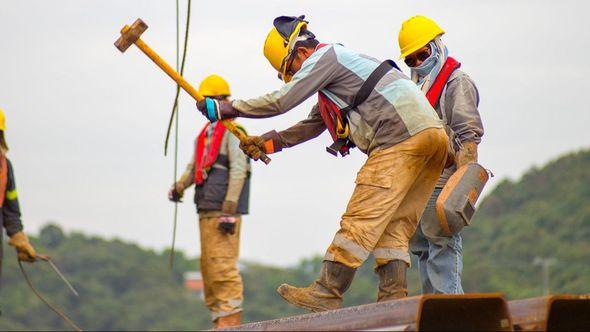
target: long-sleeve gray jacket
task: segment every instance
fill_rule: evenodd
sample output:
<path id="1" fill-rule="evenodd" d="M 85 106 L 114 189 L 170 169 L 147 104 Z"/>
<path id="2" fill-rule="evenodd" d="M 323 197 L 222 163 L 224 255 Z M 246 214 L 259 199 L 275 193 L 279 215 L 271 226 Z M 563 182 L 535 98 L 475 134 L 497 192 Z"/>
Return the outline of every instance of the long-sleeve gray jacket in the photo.
<path id="1" fill-rule="evenodd" d="M 309 58 L 304 61 L 300 70 L 293 76 L 292 81 L 283 86 L 280 90 L 250 100 L 234 100 L 232 106 L 240 112 L 242 117 L 270 117 L 282 114 L 294 108 L 308 98 L 321 91 L 340 108 L 346 107 L 368 77 L 380 64 L 378 60 L 355 52 L 337 44 L 331 44 L 316 50 Z M 357 111 L 349 112 L 350 138 L 359 149 L 368 154 L 375 150 L 388 148 L 428 128 L 443 128 L 442 123 L 424 95 L 415 84 L 397 69 L 392 69 L 380 80 L 365 102 L 358 106 Z M 275 151 L 301 143 L 317 136 L 326 129 L 316 104 L 307 118 L 290 128 L 274 135 Z"/>
<path id="2" fill-rule="evenodd" d="M 484 132 L 482 121 L 478 110 L 479 98 L 479 94 L 474 82 L 467 74 L 458 69 L 452 73 L 442 93 L 436 109 L 437 114 L 444 120 L 447 127 L 450 128 L 454 136 L 455 141 L 463 142 L 472 141 L 478 144 L 480 143 Z M 445 169 L 438 182 L 436 187 L 443 188 L 449 178 L 456 170 L 455 165 Z M 454 150 L 458 151 L 459 145 L 454 143 Z"/>

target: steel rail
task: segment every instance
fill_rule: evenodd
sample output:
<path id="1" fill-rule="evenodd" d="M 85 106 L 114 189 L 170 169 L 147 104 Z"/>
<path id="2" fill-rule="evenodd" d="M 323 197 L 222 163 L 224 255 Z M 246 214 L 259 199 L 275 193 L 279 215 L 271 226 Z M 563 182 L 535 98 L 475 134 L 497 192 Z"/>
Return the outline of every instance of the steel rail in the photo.
<path id="1" fill-rule="evenodd" d="M 375 330 L 442 330 L 465 331 L 471 330 L 486 331 L 511 331 L 512 327 L 507 304 L 502 294 L 498 293 L 484 294 L 446 295 L 439 294 L 416 296 L 392 301 L 362 305 L 335 310 L 283 318 L 247 324 L 226 329 L 232 331 L 277 331 L 281 330 L 302 331 L 324 331 Z"/>
<path id="2" fill-rule="evenodd" d="M 510 301 L 508 303 L 515 330 L 533 331 L 588 331 L 590 328 L 590 295 L 555 295 Z"/>

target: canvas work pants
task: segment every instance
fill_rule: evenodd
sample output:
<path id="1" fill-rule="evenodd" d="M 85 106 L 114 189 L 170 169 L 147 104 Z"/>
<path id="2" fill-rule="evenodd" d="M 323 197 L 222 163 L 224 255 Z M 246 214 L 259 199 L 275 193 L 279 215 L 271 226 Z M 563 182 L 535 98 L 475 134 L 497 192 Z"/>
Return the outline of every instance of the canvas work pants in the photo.
<path id="1" fill-rule="evenodd" d="M 205 302 L 211 313 L 212 320 L 214 321 L 221 317 L 227 316 L 242 311 L 243 291 L 243 285 L 237 264 L 239 253 L 239 241 L 241 221 L 240 217 L 237 218 L 236 231 L 234 235 L 224 234 L 218 229 L 219 221 L 219 216 L 212 216 L 206 213 L 200 213 L 199 218 L 201 250 L 201 255 L 200 262 L 204 285 Z"/>
<path id="2" fill-rule="evenodd" d="M 338 262 L 357 269 L 372 252 L 378 266 L 384 265 L 393 260 L 401 260 L 410 264 L 408 249 L 409 241 L 412 237 L 430 196 L 444 167 L 447 157 L 448 139 L 443 129 L 430 128 L 423 131 L 390 148 L 371 153 L 367 160 L 357 175 L 355 189 L 340 222 L 340 227 L 326 253 L 324 260 Z"/>

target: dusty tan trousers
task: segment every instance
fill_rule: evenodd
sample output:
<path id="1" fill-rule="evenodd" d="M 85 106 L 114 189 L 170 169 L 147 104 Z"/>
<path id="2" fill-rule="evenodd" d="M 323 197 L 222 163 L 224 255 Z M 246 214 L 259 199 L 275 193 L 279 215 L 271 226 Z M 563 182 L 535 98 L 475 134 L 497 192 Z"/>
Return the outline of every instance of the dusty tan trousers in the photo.
<path id="1" fill-rule="evenodd" d="M 448 139 L 443 129 L 432 128 L 425 130 L 390 148 L 372 153 L 357 175 L 355 189 L 341 220 L 340 227 L 326 253 L 325 260 L 338 262 L 356 269 L 373 253 L 378 267 L 392 260 L 402 260 L 409 264 L 408 242 L 412 237 L 429 198 L 444 167 L 447 156 Z"/>
<path id="2" fill-rule="evenodd" d="M 211 313 L 212 320 L 214 321 L 220 317 L 227 316 L 242 311 L 243 291 L 243 285 L 237 264 L 239 253 L 239 238 L 240 234 L 241 218 L 238 218 L 236 226 L 236 232 L 232 235 L 222 233 L 218 228 L 218 217 L 200 213 L 199 218 L 201 246 L 201 272 L 203 277 L 204 285 L 205 302 Z"/>

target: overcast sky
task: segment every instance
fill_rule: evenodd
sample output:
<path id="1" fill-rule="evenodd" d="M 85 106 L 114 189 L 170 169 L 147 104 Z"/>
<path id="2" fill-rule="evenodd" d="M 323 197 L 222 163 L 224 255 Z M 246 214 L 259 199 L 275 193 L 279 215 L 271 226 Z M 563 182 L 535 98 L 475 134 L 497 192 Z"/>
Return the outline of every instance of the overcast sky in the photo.
<path id="1" fill-rule="evenodd" d="M 174 66 L 175 58 L 175 1 L 78 1 L 0 1 L 0 107 L 6 111 L 11 159 L 15 167 L 25 229 L 34 232 L 50 220 L 59 223 L 64 229 L 134 241 L 144 246 L 160 249 L 170 245 L 173 206 L 165 197 L 173 178 L 173 156 L 163 157 L 164 135 L 176 86 L 133 45 L 124 55 L 113 47 L 122 26 L 140 17 L 150 26 L 142 38 Z M 212 72 L 227 78 L 235 98 L 249 98 L 278 89 L 282 85 L 262 54 L 263 42 L 275 16 L 307 14 L 310 29 L 324 42 L 336 42 L 379 59 L 398 58 L 397 34 L 403 20 L 418 13 L 433 17 L 447 32 L 443 38 L 451 54 L 463 63 L 462 67 L 477 83 L 481 97 L 480 110 L 486 131 L 480 149 L 480 162 L 495 173 L 490 188 L 506 177 L 517 178 L 533 165 L 540 165 L 566 152 L 590 146 L 588 94 L 590 66 L 583 58 L 590 50 L 590 1 L 452 1 L 448 0 L 418 1 L 272 1 L 253 0 L 247 1 L 193 1 L 192 21 L 185 77 L 195 85 Z M 333 157 L 324 151 L 330 140 L 327 132 L 315 140 L 273 156 L 269 167 L 256 162 L 253 171 L 250 215 L 244 218 L 241 258 L 286 266 L 314 254 L 322 254 L 332 239 L 353 188 L 355 175 L 366 158 L 358 149 L 345 159 Z M 183 170 L 191 155 L 193 139 L 205 122 L 186 93 L 181 96 L 179 170 Z M 192 188 L 179 210 L 178 246 L 193 255 L 199 252 L 198 230 Z M 284 128 L 306 117 L 315 98 L 280 117 L 264 120 L 240 120 L 254 134 Z M 186 0 L 180 1 L 184 18 Z"/>

